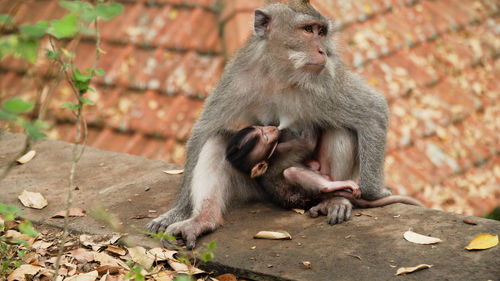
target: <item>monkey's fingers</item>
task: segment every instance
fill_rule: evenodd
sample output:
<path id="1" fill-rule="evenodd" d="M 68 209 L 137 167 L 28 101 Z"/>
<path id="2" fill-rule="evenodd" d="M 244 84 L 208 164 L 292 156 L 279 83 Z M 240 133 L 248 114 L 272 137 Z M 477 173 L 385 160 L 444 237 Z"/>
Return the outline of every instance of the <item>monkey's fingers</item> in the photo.
<path id="1" fill-rule="evenodd" d="M 345 198 L 341 197 L 337 197 L 330 199 L 330 203 L 328 215 L 328 223 L 332 225 L 335 224 L 339 224 L 345 221 L 349 220 L 350 216 L 351 216 L 352 206 L 351 202 Z"/>
<path id="2" fill-rule="evenodd" d="M 196 235 L 193 233 L 188 233 L 185 237 L 186 245 L 187 249 L 191 250 L 195 248 L 196 244 L 196 241 L 197 235 Z"/>
<path id="3" fill-rule="evenodd" d="M 356 183 L 353 183 L 350 187 L 351 190 L 354 197 L 354 198 L 358 199 L 361 198 L 361 189 L 359 187 Z"/>
<path id="4" fill-rule="evenodd" d="M 163 237 L 160 241 L 165 248 L 172 250 L 176 250 L 184 244 L 182 240 L 177 240 L 179 239 L 173 240 L 171 240 L 163 239 Z"/>
<path id="5" fill-rule="evenodd" d="M 327 201 L 322 201 L 317 205 L 311 208 L 309 211 L 310 216 L 314 218 L 321 214 L 322 215 L 327 215 L 328 213 L 328 205 Z"/>
<path id="6" fill-rule="evenodd" d="M 335 204 L 331 206 L 332 207 L 328 209 L 327 222 L 331 225 L 337 224 L 337 219 L 339 215 L 340 207 L 339 205 Z"/>
<path id="7" fill-rule="evenodd" d="M 310 210 L 309 208 L 309 213 L 310 217 L 314 218 L 318 217 L 319 213 L 318 212 L 318 206 L 316 206 L 312 207 Z"/>

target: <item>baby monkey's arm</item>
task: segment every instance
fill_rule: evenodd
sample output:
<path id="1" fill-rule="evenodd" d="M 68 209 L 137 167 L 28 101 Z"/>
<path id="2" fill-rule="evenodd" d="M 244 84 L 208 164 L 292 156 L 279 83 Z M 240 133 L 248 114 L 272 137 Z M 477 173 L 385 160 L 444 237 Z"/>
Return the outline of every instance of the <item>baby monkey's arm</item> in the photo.
<path id="1" fill-rule="evenodd" d="M 359 187 L 355 182 L 350 180 L 346 181 L 332 181 L 327 179 L 320 174 L 308 169 L 297 167 L 291 167 L 284 170 L 283 174 L 288 184 L 301 187 L 307 192 L 313 194 L 326 193 L 333 192 L 346 189 L 351 189 L 352 195 L 356 198 L 360 198 L 361 194 L 361 191 Z"/>

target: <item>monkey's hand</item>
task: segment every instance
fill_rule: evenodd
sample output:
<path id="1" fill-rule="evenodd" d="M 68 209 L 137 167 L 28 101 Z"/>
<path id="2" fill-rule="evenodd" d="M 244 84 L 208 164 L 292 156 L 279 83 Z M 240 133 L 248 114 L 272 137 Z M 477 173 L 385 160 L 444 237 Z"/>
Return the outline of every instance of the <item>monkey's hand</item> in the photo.
<path id="1" fill-rule="evenodd" d="M 346 180 L 348 181 L 333 181 L 329 182 L 327 186 L 321 190 L 321 192 L 326 193 L 334 192 L 339 190 L 346 189 L 350 189 L 354 198 L 357 199 L 361 198 L 361 190 L 357 183 L 351 180 Z"/>
<path id="2" fill-rule="evenodd" d="M 341 197 L 333 197 L 325 199 L 317 205 L 311 208 L 309 211 L 310 216 L 314 218 L 318 216 L 319 214 L 327 216 L 327 222 L 332 225 L 341 223 L 348 220 L 351 216 L 352 207 L 353 207 L 352 203 L 348 199 Z"/>

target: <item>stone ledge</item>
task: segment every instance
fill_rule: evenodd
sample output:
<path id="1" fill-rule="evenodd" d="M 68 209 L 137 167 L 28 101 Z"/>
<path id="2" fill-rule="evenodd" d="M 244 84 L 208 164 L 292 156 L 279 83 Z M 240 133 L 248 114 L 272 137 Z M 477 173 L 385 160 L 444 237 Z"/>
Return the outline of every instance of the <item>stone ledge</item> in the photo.
<path id="1" fill-rule="evenodd" d="M 500 222 L 474 217 L 478 225 L 470 225 L 463 223 L 464 216 L 452 213 L 398 204 L 381 208 L 356 210 L 352 219 L 346 223 L 334 226 L 326 224 L 325 216 L 313 219 L 289 210 L 282 210 L 266 202 L 247 203 L 229 212 L 222 228 L 201 238 L 198 246 L 213 240 L 217 243 L 214 260 L 205 266 L 209 269 L 221 272 L 232 272 L 243 278 L 255 280 L 386 280 L 396 278 L 408 280 L 497 280 L 500 275 L 500 246 L 484 251 L 469 252 L 463 248 L 479 233 L 500 234 Z M 88 147 L 78 166 L 75 180 L 78 190 L 74 190 L 74 206 L 88 210 L 93 205 L 101 205 L 127 225 L 135 242 L 151 247 L 157 243 L 136 230 L 143 230 L 149 219 L 132 219 L 138 215 L 147 215 L 149 210 L 156 210 L 158 214 L 167 211 L 173 202 L 182 176 L 164 174 L 163 170 L 180 167 L 159 161 L 153 161 L 141 157 L 100 150 Z M 61 226 L 63 220 L 49 218 L 64 207 L 71 159 L 71 144 L 59 141 L 42 141 L 35 146 L 38 155 L 25 165 L 16 166 L 0 184 L 0 202 L 15 205 L 23 209 L 27 218 L 39 223 Z M 8 162 L 21 148 L 24 139 L 23 135 L 5 133 L 0 140 L 0 168 L 4 168 Z M 40 211 L 22 207 L 17 198 L 23 189 L 40 192 L 47 198 L 49 205 Z M 70 219 L 71 229 L 78 232 L 107 233 L 110 229 L 89 217 Z M 402 234 L 410 228 L 419 233 L 440 238 L 444 241 L 434 246 L 413 244 L 403 239 Z M 252 238 L 259 230 L 287 230 L 294 239 L 286 241 L 256 240 Z M 397 268 L 417 265 L 422 263 L 433 264 L 432 268 L 403 276 L 394 276 Z M 313 267 L 307 270 L 302 261 L 309 261 Z"/>

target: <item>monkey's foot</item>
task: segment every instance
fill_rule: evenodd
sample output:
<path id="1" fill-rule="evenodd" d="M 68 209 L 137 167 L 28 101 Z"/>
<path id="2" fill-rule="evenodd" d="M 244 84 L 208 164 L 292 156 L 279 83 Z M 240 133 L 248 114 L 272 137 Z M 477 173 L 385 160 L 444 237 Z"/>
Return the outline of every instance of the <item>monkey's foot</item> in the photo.
<path id="1" fill-rule="evenodd" d="M 348 199 L 341 197 L 333 197 L 324 200 L 317 205 L 311 208 L 309 211 L 310 216 L 314 218 L 318 216 L 319 214 L 327 216 L 327 222 L 332 225 L 341 223 L 348 220 L 351 216 L 351 213 L 353 205 L 351 203 Z"/>
<path id="2" fill-rule="evenodd" d="M 174 208 L 172 208 L 172 209 L 156 218 L 151 221 L 147 226 L 147 231 L 151 233 L 155 233 L 155 234 L 161 231 L 163 232 L 170 225 L 176 222 L 181 221 L 187 218 L 187 217 L 183 215 L 183 213 L 178 211 L 178 209 Z"/>
<path id="3" fill-rule="evenodd" d="M 221 222 L 217 222 L 203 221 L 198 218 L 200 217 L 195 217 L 186 220 L 174 223 L 168 226 L 166 230 L 167 234 L 177 237 L 181 237 L 185 242 L 186 247 L 189 249 L 193 249 L 196 244 L 196 240 L 201 234 L 215 230 L 219 226 L 221 225 Z M 162 240 L 163 245 L 168 248 L 171 248 L 171 242 L 164 240 Z"/>

